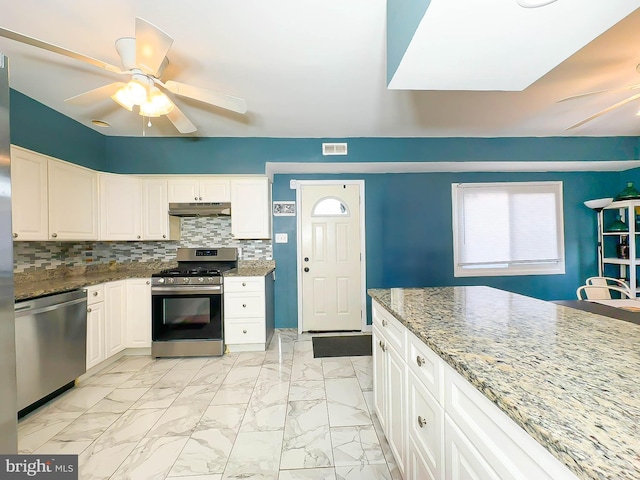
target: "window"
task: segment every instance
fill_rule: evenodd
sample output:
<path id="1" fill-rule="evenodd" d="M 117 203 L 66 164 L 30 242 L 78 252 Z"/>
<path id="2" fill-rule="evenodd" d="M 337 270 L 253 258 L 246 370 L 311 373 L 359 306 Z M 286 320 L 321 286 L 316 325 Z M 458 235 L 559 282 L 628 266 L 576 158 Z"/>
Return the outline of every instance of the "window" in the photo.
<path id="1" fill-rule="evenodd" d="M 349 212 L 347 206 L 340 200 L 336 198 L 332 197 L 325 197 L 317 202 L 313 207 L 312 216 L 348 216 Z"/>
<path id="2" fill-rule="evenodd" d="M 454 255 L 454 273 L 455 277 L 514 275 L 565 274 L 562 196 L 562 182 L 522 182 L 518 183 L 474 183 L 452 185 Z"/>

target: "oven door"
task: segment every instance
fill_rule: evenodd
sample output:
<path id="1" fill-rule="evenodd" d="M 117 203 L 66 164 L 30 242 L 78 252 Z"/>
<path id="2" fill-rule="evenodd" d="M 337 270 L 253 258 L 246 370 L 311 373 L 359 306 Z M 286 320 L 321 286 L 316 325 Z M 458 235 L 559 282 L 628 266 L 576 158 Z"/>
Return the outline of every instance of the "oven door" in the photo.
<path id="1" fill-rule="evenodd" d="M 189 340 L 223 340 L 222 291 L 221 286 L 213 286 L 209 287 L 152 287 L 152 341 Z"/>

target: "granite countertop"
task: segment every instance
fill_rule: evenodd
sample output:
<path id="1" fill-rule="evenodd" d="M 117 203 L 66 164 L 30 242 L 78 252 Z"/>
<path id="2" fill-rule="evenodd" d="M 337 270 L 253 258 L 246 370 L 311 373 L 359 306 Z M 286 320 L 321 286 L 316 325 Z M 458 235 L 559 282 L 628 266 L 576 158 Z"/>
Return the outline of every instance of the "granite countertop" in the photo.
<path id="1" fill-rule="evenodd" d="M 634 324 L 488 287 L 461 287 L 370 289 L 368 294 L 381 305 L 580 478 L 587 479 L 640 479 L 640 327 Z"/>
<path id="2" fill-rule="evenodd" d="M 85 267 L 64 267 L 51 270 L 41 270 L 14 274 L 15 290 L 15 300 L 18 301 L 80 288 L 107 282 L 131 278 L 146 278 L 162 270 L 175 267 L 177 262 L 124 262 L 119 263 L 92 265 Z M 275 261 L 257 260 L 238 261 L 238 268 L 225 272 L 224 276 L 265 276 L 275 269 Z"/>

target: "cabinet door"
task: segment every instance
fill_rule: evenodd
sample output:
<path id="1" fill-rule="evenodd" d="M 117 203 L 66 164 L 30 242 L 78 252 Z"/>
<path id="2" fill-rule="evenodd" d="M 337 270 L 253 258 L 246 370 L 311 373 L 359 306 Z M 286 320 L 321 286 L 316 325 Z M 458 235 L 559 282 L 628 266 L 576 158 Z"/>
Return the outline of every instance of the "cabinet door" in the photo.
<path id="1" fill-rule="evenodd" d="M 385 355 L 386 359 L 385 377 L 386 393 L 386 434 L 389 445 L 396 461 L 396 464 L 403 477 L 405 476 L 407 431 L 406 424 L 407 420 L 406 415 L 406 391 L 407 385 L 406 374 L 406 366 L 401 355 L 387 342 Z"/>
<path id="2" fill-rule="evenodd" d="M 479 453 L 465 436 L 447 416 L 445 416 L 445 471 L 447 479 L 456 480 L 499 480 L 500 478 L 483 457 Z"/>
<path id="3" fill-rule="evenodd" d="M 385 375 L 385 363 L 384 340 L 375 326 L 372 331 L 373 351 L 372 349 L 373 365 L 374 406 L 377 417 L 383 430 L 387 431 L 385 415 L 386 401 L 385 402 L 386 388 L 384 383 Z"/>
<path id="4" fill-rule="evenodd" d="M 126 280 L 110 282 L 105 284 L 105 353 L 107 358 L 123 350 L 124 346 L 126 313 Z"/>
<path id="5" fill-rule="evenodd" d="M 127 291 L 126 334 L 126 348 L 147 348 L 151 347 L 151 288 L 149 279 L 127 279 Z"/>
<path id="6" fill-rule="evenodd" d="M 139 179 L 130 176 L 99 173 L 100 197 L 100 240 L 140 240 L 142 236 L 141 209 L 141 183 Z"/>
<path id="7" fill-rule="evenodd" d="M 51 240 L 98 240 L 98 187 L 97 172 L 88 169 L 53 159 L 48 159 L 48 166 L 49 230 Z"/>
<path id="8" fill-rule="evenodd" d="M 167 191 L 167 180 L 144 179 L 142 182 L 143 189 L 142 208 L 143 239 L 148 240 L 163 240 L 169 238 L 168 196 Z"/>
<path id="9" fill-rule="evenodd" d="M 199 182 L 197 178 L 184 179 L 176 178 L 168 180 L 168 201 L 171 203 L 192 203 L 200 201 Z"/>
<path id="10" fill-rule="evenodd" d="M 105 339 L 104 334 L 105 326 L 104 303 L 100 302 L 90 305 L 87 309 L 87 327 L 86 366 L 87 370 L 105 360 Z"/>
<path id="11" fill-rule="evenodd" d="M 240 239 L 264 239 L 271 238 L 271 232 L 270 187 L 268 178 L 234 179 L 231 184 L 231 230 L 234 237 Z"/>
<path id="12" fill-rule="evenodd" d="M 199 191 L 199 199 L 204 202 L 230 202 L 231 198 L 230 187 L 230 180 L 222 178 L 220 179 L 206 179 L 200 180 Z"/>
<path id="13" fill-rule="evenodd" d="M 46 240 L 48 236 L 48 216 L 47 157 L 43 155 L 12 146 L 11 153 L 12 218 L 14 240 Z"/>

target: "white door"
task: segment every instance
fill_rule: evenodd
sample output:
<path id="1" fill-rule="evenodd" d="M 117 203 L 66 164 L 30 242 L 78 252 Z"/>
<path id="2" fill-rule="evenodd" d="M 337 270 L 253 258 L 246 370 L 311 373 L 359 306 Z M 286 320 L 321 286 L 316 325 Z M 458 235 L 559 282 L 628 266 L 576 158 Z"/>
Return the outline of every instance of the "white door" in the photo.
<path id="1" fill-rule="evenodd" d="M 340 184 L 301 185 L 300 198 L 301 224 L 301 244 L 300 259 L 302 282 L 302 331 L 345 331 L 362 329 L 361 280 L 360 184 Z"/>

